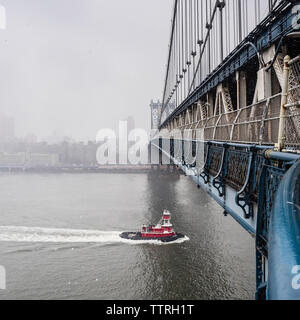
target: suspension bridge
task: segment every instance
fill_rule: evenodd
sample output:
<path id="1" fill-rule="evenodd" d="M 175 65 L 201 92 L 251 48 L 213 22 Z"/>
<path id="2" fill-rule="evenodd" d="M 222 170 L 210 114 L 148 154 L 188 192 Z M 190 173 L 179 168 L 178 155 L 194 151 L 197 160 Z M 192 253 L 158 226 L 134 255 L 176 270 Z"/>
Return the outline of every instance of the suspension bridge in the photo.
<path id="1" fill-rule="evenodd" d="M 224 209 L 224 214 L 231 216 L 256 239 L 256 299 L 300 299 L 300 1 L 247 0 L 174 0 L 166 73 L 161 103 L 151 103 L 153 133 L 150 147 L 157 150 L 173 164 L 178 166 L 192 178 L 197 185 L 209 193 Z"/>

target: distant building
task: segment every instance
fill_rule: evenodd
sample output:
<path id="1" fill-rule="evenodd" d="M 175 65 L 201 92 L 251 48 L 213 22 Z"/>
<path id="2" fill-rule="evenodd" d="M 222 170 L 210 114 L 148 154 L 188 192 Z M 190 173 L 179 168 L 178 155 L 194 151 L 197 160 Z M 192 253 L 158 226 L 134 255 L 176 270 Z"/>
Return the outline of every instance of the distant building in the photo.
<path id="1" fill-rule="evenodd" d="M 0 143 L 0 166 L 29 166 L 36 167 L 71 166 L 77 165 L 90 166 L 96 166 L 97 164 L 96 153 L 99 146 L 95 141 L 90 141 L 87 143 L 82 142 L 64 141 L 57 144 L 49 144 L 45 141 L 35 142 L 36 140 L 33 135 L 31 139 L 21 139 L 23 140 L 16 139 L 11 143 Z"/>
<path id="2" fill-rule="evenodd" d="M 6 153 L 4 152 L 0 152 L 0 166 L 24 166 L 26 162 L 26 154 L 25 152 L 21 152 L 13 154 Z"/>
<path id="3" fill-rule="evenodd" d="M 85 158 L 85 163 L 88 165 L 97 165 L 97 162 L 96 155 L 98 147 L 97 144 L 91 141 L 89 141 L 86 147 Z"/>
<path id="4" fill-rule="evenodd" d="M 28 153 L 27 155 L 26 164 L 27 166 L 38 167 L 54 167 L 59 166 L 59 155 L 57 154 L 42 154 Z"/>
<path id="5" fill-rule="evenodd" d="M 14 153 L 10 153 L 0 152 L 0 166 L 5 167 L 25 166 L 38 167 L 54 167 L 59 166 L 60 162 L 59 161 L 59 155 L 57 154 L 41 154 L 24 152 Z"/>
<path id="6" fill-rule="evenodd" d="M 127 123 L 127 125 L 128 135 L 132 130 L 136 129 L 135 124 L 135 122 L 134 117 L 130 116 L 126 119 Z"/>
<path id="7" fill-rule="evenodd" d="M 26 135 L 25 140 L 24 138 L 25 143 L 30 144 L 36 144 L 38 139 L 37 140 L 37 136 L 35 134 L 31 133 L 30 133 Z"/>
<path id="8" fill-rule="evenodd" d="M 14 139 L 15 135 L 15 127 L 14 120 L 12 117 L 8 117 L 4 115 L 0 114 L 0 142 L 10 142 Z"/>

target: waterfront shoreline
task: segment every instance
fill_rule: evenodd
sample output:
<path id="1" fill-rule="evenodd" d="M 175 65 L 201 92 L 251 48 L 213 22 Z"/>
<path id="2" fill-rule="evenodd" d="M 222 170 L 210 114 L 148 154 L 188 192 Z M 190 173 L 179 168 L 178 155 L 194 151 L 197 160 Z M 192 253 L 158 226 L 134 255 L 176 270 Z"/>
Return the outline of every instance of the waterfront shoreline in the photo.
<path id="1" fill-rule="evenodd" d="M 170 171 L 178 171 L 175 167 L 171 166 L 156 166 L 146 165 L 144 166 L 110 166 L 88 167 L 82 167 L 78 166 L 78 167 L 73 166 L 67 167 L 42 167 L 38 168 L 26 167 L 0 167 L 0 173 L 116 173 L 141 174 L 154 172 L 161 173 L 166 173 Z"/>

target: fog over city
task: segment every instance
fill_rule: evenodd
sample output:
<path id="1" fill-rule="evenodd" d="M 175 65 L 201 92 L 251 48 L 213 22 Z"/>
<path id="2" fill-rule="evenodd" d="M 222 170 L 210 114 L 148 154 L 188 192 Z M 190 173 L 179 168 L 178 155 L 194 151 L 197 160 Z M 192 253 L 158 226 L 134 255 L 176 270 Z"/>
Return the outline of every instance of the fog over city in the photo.
<path id="1" fill-rule="evenodd" d="M 28 0 L 24 1 L 14 0 L 1 0 L 1 5 L 6 9 L 6 30 L 0 30 L 0 91 L 1 97 L 0 114 L 14 118 L 15 137 L 24 137 L 33 133 L 40 140 L 53 136 L 61 137 L 68 136 L 78 141 L 94 140 L 99 129 L 108 127 L 114 129 L 118 128 L 118 121 L 133 116 L 137 127 L 150 129 L 150 99 L 161 98 L 164 78 L 173 1 L 119 0 L 112 1 L 98 0 Z"/>

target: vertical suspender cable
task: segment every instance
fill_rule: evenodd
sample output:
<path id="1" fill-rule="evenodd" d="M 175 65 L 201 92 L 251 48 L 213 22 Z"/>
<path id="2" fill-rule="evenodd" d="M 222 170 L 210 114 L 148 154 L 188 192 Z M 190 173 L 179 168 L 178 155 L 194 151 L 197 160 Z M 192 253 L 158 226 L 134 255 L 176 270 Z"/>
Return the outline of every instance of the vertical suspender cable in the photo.
<path id="1" fill-rule="evenodd" d="M 236 36 L 237 32 L 236 23 L 236 0 L 233 0 L 233 30 L 234 38 L 233 49 L 236 45 Z"/>
<path id="2" fill-rule="evenodd" d="M 255 4 L 255 28 L 257 25 L 257 18 L 258 14 L 257 9 L 257 0 L 254 0 Z"/>
<path id="3" fill-rule="evenodd" d="M 178 17 L 179 19 L 179 13 L 177 8 L 176 19 L 176 108 L 179 104 L 179 78 L 180 72 L 179 59 L 180 61 L 179 54 L 179 43 L 178 28 L 179 22 Z"/>
<path id="4" fill-rule="evenodd" d="M 229 14 L 230 14 L 228 1 L 226 1 L 225 4 L 225 20 L 226 28 L 225 26 L 226 42 L 226 57 L 229 54 L 230 50 L 230 38 L 229 25 L 230 19 Z"/>
<path id="5" fill-rule="evenodd" d="M 182 40 L 181 39 L 181 31 L 180 29 L 182 21 L 181 20 L 181 6 L 180 1 L 182 1 L 183 0 L 179 0 L 178 9 L 179 9 L 178 16 L 178 22 L 179 20 L 178 29 L 178 36 L 179 40 L 178 47 L 178 60 L 179 72 L 178 70 L 179 77 L 178 81 L 179 81 L 179 97 L 180 104 L 182 101 L 182 96 L 181 92 L 182 82 L 182 71 L 181 60 L 182 56 L 181 47 Z"/>
<path id="6" fill-rule="evenodd" d="M 199 58 L 201 53 L 201 48 L 203 41 L 202 30 L 204 22 L 203 17 L 203 1 L 201 1 L 200 12 L 199 11 L 199 4 L 197 0 L 197 24 L 198 36 L 199 54 Z M 200 64 L 199 74 L 198 81 L 199 86 L 201 82 L 202 72 L 202 64 Z M 201 17 L 201 21 L 199 24 L 200 16 Z M 200 30 L 200 24 L 201 26 L 201 33 Z M 195 72 L 197 72 L 196 70 Z"/>
<path id="7" fill-rule="evenodd" d="M 174 23 L 177 10 L 177 6 L 178 0 L 175 0 L 174 3 L 174 9 L 172 22 L 172 26 L 170 42 L 169 48 L 168 59 L 166 75 L 165 82 L 163 97 L 162 101 L 163 105 L 163 110 L 165 107 L 165 103 L 167 98 L 168 100 L 167 94 L 168 84 L 170 76 L 170 70 L 171 54 L 174 32 Z"/>
<path id="8" fill-rule="evenodd" d="M 193 86 L 196 76 L 196 75 L 199 69 L 199 67 L 202 61 L 203 56 L 207 50 L 207 46 L 209 42 L 209 38 L 211 33 L 211 25 L 215 18 L 217 10 L 217 7 L 218 1 L 216 1 L 213 9 L 211 14 L 209 24 L 207 21 L 207 31 L 204 42 L 203 43 L 203 47 L 200 54 L 197 66 L 196 71 L 193 77 L 192 84 Z M 192 88 L 192 85 L 189 89 L 188 93 L 190 93 Z"/>
<path id="9" fill-rule="evenodd" d="M 193 5 L 193 13 L 194 11 L 193 18 L 193 22 L 192 26 L 193 30 L 193 43 L 192 50 L 193 66 L 193 70 L 192 74 L 196 73 L 195 72 L 195 58 L 197 51 L 197 34 L 196 13 L 197 13 L 196 8 L 196 0 L 194 0 Z M 195 89 L 195 82 L 193 88 Z"/>
<path id="10" fill-rule="evenodd" d="M 179 101 L 179 105 L 181 102 L 181 35 L 180 31 L 181 21 L 181 14 L 180 1 L 182 1 L 183 0 L 179 0 L 178 7 L 178 25 L 177 29 L 178 37 L 178 87 Z"/>
<path id="11" fill-rule="evenodd" d="M 176 12 L 175 25 L 175 58 L 174 62 L 175 74 L 175 107 L 179 106 L 178 105 L 178 98 L 177 93 L 178 93 L 177 89 L 178 73 L 178 63 L 177 65 L 178 57 L 177 46 L 178 46 L 177 29 L 177 22 L 178 24 L 177 18 L 177 14 Z"/>
<path id="12" fill-rule="evenodd" d="M 184 98 L 184 79 L 185 61 L 184 43 L 184 1 L 186 0 L 182 0 L 181 5 L 181 39 L 182 39 L 181 43 L 182 61 L 182 101 Z"/>
<path id="13" fill-rule="evenodd" d="M 223 59 L 223 45 L 224 47 L 223 40 L 223 13 L 222 11 L 223 7 L 220 7 L 219 9 L 220 13 L 219 18 L 219 29 L 220 27 L 219 31 L 220 41 L 219 47 L 220 45 L 220 60 L 222 63 Z"/>
<path id="14" fill-rule="evenodd" d="M 186 66 L 186 71 L 187 71 L 189 55 L 189 45 L 188 28 L 188 8 L 187 1 L 185 1 L 185 37 L 186 41 L 185 46 L 185 54 L 186 60 L 185 62 Z M 186 85 L 188 81 L 187 76 L 186 74 L 185 77 L 185 98 L 186 96 Z"/>
<path id="15" fill-rule="evenodd" d="M 188 57 L 188 87 L 190 87 L 190 70 L 191 62 L 190 57 L 192 53 L 193 50 L 192 47 L 193 36 L 192 31 L 192 0 L 190 0 L 189 3 L 188 19 L 189 33 L 189 40 Z"/>
<path id="16" fill-rule="evenodd" d="M 211 69 L 211 33 L 209 32 L 208 41 L 208 73 L 210 73 Z M 206 18 L 207 23 L 207 27 L 209 31 L 210 30 L 211 27 L 209 22 L 208 21 L 208 16 L 210 16 L 210 11 L 209 9 L 211 4 L 210 1 L 209 1 L 206 0 L 206 5 L 207 5 L 206 9 L 206 13 L 207 19 Z M 209 2 L 209 6 L 208 7 L 208 2 Z"/>
<path id="17" fill-rule="evenodd" d="M 242 41 L 242 15 L 241 0 L 237 0 L 238 4 L 237 2 L 237 13 L 238 29 L 238 43 L 241 43 Z"/>
<path id="18" fill-rule="evenodd" d="M 231 20 L 232 22 L 231 14 L 231 10 L 232 4 L 230 5 L 228 5 L 228 32 L 229 50 L 228 55 L 231 52 L 232 44 L 231 44 L 233 40 L 233 37 L 231 37 L 232 33 L 231 32 Z"/>
<path id="19" fill-rule="evenodd" d="M 198 1 L 196 0 L 194 0 L 194 51 L 196 54 L 197 50 L 197 41 L 199 36 L 198 31 L 197 12 L 198 14 Z"/>

